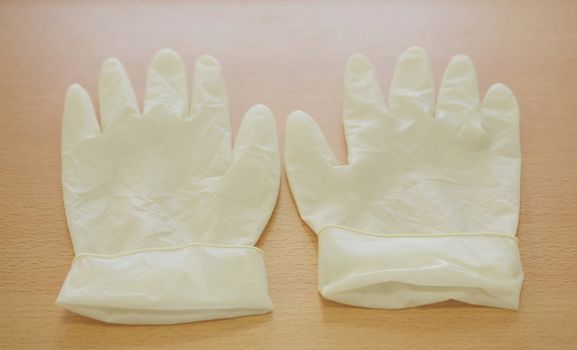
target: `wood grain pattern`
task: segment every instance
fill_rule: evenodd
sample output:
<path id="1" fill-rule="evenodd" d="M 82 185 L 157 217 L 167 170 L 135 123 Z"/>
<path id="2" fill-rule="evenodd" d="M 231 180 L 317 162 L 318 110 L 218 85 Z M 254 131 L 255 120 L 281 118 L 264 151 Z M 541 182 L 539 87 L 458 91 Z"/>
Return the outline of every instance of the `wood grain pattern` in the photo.
<path id="1" fill-rule="evenodd" d="M 328 2 L 210 2 L 80 1 L 8 1 L 0 3 L 0 291 L 0 349 L 137 349 L 257 349 L 480 348 L 577 348 L 577 116 L 577 1 L 454 1 Z M 423 46 L 430 54 L 438 82 L 452 54 L 467 53 L 476 61 L 482 91 L 494 82 L 506 82 L 514 91 L 520 103 L 523 153 L 522 208 L 518 234 L 526 279 L 519 313 L 452 303 L 395 311 L 371 310 L 349 307 L 322 300 L 316 292 L 316 238 L 298 216 L 284 174 L 276 210 L 258 245 L 265 250 L 274 313 L 262 316 L 170 326 L 117 326 L 104 324 L 60 310 L 53 304 L 73 257 L 63 210 L 60 183 L 59 142 L 64 93 L 69 84 L 79 82 L 95 97 L 99 67 L 104 58 L 114 55 L 123 61 L 142 99 L 146 64 L 161 47 L 175 48 L 190 65 L 199 54 L 209 53 L 219 58 L 225 70 L 235 131 L 244 112 L 254 103 L 268 104 L 276 115 L 281 142 L 287 114 L 295 109 L 305 110 L 317 119 L 340 160 L 346 155 L 340 118 L 343 68 L 348 55 L 358 52 L 366 54 L 378 69 L 383 87 L 388 85 L 397 56 L 407 47 L 416 44 Z"/>

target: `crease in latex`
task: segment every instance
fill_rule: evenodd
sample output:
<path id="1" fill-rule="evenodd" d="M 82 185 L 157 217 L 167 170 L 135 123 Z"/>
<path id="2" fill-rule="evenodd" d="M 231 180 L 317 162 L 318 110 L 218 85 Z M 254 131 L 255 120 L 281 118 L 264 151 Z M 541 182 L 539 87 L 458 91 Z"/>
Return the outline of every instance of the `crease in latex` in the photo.
<path id="1" fill-rule="evenodd" d="M 247 245 L 233 245 L 219 244 L 207 243 L 195 242 L 173 247 L 159 247 L 138 249 L 120 253 L 116 254 L 107 254 L 85 253 L 81 253 L 74 256 L 73 263 L 78 259 L 82 257 L 112 258 L 127 256 L 129 255 L 147 252 L 172 251 L 179 250 L 187 248 L 200 246 L 201 247 L 226 248 L 233 249 L 247 249 L 254 250 L 264 257 L 264 251 L 258 247 Z"/>
<path id="2" fill-rule="evenodd" d="M 508 233 L 500 232 L 457 232 L 435 233 L 412 233 L 390 234 L 376 233 L 362 230 L 342 225 L 332 224 L 330 225 L 325 225 L 318 231 L 317 236 L 319 236 L 332 228 L 341 229 L 361 234 L 366 235 L 384 238 L 404 238 L 427 237 L 435 238 L 436 237 L 463 237 L 474 236 L 497 237 L 507 238 L 513 240 L 517 243 L 519 242 L 518 238 Z"/>

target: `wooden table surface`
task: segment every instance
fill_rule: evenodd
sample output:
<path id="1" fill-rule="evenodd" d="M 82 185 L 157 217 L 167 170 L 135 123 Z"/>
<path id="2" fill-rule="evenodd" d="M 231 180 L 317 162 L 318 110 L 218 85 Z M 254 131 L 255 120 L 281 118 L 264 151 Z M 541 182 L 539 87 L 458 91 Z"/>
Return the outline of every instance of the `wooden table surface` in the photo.
<path id="1" fill-rule="evenodd" d="M 112 349 L 135 348 L 168 349 L 257 349 L 480 348 L 577 348 L 577 44 L 577 1 L 456 1 L 328 2 L 260 1 L 255 3 L 206 1 L 192 2 L 98 1 L 54 2 L 8 1 L 0 3 L 0 349 L 61 349 Z M 318 120 L 340 160 L 345 160 L 346 152 L 340 119 L 343 70 L 348 55 L 364 52 L 377 67 L 386 92 L 397 56 L 410 45 L 422 45 L 430 54 L 437 82 L 452 55 L 465 52 L 475 60 L 482 91 L 494 82 L 503 81 L 513 89 L 520 103 L 523 156 L 522 205 L 518 235 L 526 278 L 519 312 L 470 306 L 454 302 L 396 311 L 359 309 L 323 300 L 316 291 L 316 238 L 299 218 L 284 175 L 276 209 L 258 245 L 266 252 L 271 296 L 275 306 L 274 313 L 260 316 L 168 326 L 120 326 L 101 323 L 62 310 L 53 304 L 73 258 L 63 207 L 60 180 L 60 132 L 64 93 L 69 83 L 81 83 L 95 98 L 99 67 L 104 58 L 115 55 L 124 62 L 140 99 L 143 95 L 146 65 L 158 48 L 174 47 L 190 66 L 198 55 L 208 52 L 221 60 L 227 82 L 235 131 L 245 110 L 255 103 L 266 103 L 276 115 L 281 143 L 284 139 L 284 124 L 289 111 L 302 108 Z"/>

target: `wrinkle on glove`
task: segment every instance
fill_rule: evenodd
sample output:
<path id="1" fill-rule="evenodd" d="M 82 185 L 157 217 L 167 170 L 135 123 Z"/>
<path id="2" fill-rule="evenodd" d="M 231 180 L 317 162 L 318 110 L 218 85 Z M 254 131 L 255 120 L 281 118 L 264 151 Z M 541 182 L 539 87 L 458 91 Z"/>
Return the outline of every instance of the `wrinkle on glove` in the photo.
<path id="1" fill-rule="evenodd" d="M 511 90 L 501 83 L 491 86 L 482 100 L 479 95 L 475 69 L 472 61 L 465 55 L 456 55 L 448 65 L 436 99 L 432 72 L 425 50 L 412 46 L 399 58 L 388 93 L 388 102 L 383 98 L 374 69 L 364 56 L 355 55 L 349 59 L 346 69 L 343 120 L 348 152 L 348 165 L 339 164 L 315 121 L 304 112 L 298 111 L 291 114 L 287 122 L 285 163 L 290 186 L 302 218 L 319 237 L 319 291 L 326 298 L 348 304 L 366 307 L 387 308 L 409 307 L 453 299 L 475 304 L 517 309 L 523 277 L 515 236 L 519 217 L 520 154 L 518 105 Z"/>
<path id="2" fill-rule="evenodd" d="M 220 65 L 215 58 L 205 55 L 196 59 L 192 95 L 189 100 L 185 65 L 173 50 L 163 49 L 155 55 L 148 68 L 144 106 L 141 113 L 126 71 L 118 59 L 107 59 L 102 66 L 99 83 L 100 125 L 87 92 L 77 84 L 69 88 L 66 99 L 62 132 L 62 182 L 66 214 L 76 258 L 56 303 L 72 311 L 105 321 L 117 323 L 175 323 L 264 313 L 273 309 L 269 297 L 262 253 L 253 247 L 263 231 L 275 205 L 279 187 L 280 169 L 275 121 L 267 106 L 255 105 L 246 113 L 232 148 L 228 104 Z"/>

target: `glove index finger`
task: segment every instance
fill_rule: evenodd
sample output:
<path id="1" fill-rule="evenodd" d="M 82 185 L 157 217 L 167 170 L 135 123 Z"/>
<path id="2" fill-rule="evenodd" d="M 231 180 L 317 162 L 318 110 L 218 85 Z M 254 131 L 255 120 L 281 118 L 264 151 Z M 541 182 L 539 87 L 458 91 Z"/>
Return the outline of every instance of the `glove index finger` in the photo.
<path id="1" fill-rule="evenodd" d="M 217 59 L 209 55 L 202 55 L 195 62 L 191 103 L 191 116 L 195 117 L 195 115 L 205 113 L 210 110 L 217 117 L 221 119 L 221 123 L 228 125 L 229 121 L 228 100 L 220 63 Z"/>
<path id="2" fill-rule="evenodd" d="M 124 121 L 128 119 L 140 116 L 140 113 L 132 85 L 121 62 L 115 58 L 109 58 L 103 62 L 99 80 L 99 94 L 101 123 L 104 130 L 113 123 Z"/>
<path id="3" fill-rule="evenodd" d="M 197 140 L 195 148 L 192 152 L 208 155 L 198 166 L 206 175 L 217 176 L 223 175 L 230 166 L 232 154 L 231 139 L 231 130 L 227 96 L 220 63 L 213 57 L 206 54 L 196 59 L 194 72 L 190 114 L 188 117 L 194 125 L 194 129 L 198 131 L 194 136 Z"/>
<path id="4" fill-rule="evenodd" d="M 345 82 L 344 111 L 345 119 L 363 118 L 370 117 L 381 117 L 382 111 L 386 109 L 385 103 L 383 97 L 374 69 L 365 56 L 359 54 L 355 54 L 349 58 L 346 65 Z"/>
<path id="5" fill-rule="evenodd" d="M 70 86 L 66 94 L 62 130 L 62 151 L 64 152 L 72 148 L 78 142 L 101 134 L 92 102 L 86 90 L 79 85 L 75 84 Z"/>

